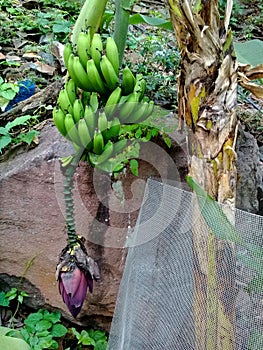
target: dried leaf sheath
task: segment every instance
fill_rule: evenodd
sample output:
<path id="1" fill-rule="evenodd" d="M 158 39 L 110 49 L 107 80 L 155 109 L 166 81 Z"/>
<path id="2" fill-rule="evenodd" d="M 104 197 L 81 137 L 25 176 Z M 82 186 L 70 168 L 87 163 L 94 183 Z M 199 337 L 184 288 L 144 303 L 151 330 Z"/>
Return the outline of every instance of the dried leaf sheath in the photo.
<path id="1" fill-rule="evenodd" d="M 179 117 L 188 127 L 190 165 L 189 174 L 212 196 L 218 201 L 227 205 L 226 213 L 229 219 L 233 221 L 231 210 L 235 203 L 236 190 L 235 146 L 237 127 L 235 109 L 237 101 L 237 64 L 233 50 L 231 32 L 228 28 L 232 6 L 232 1 L 228 1 L 224 20 L 220 20 L 218 9 L 218 1 L 184 1 L 168 0 L 169 7 L 175 33 L 181 52 L 182 59 L 178 91 L 178 108 Z M 220 242 L 211 235 L 207 235 L 202 228 L 196 227 L 193 238 L 195 262 L 194 276 L 195 280 L 195 327 L 196 349 L 234 349 L 235 338 L 234 333 L 235 308 L 234 301 L 234 277 L 233 249 L 230 244 Z M 230 263 L 226 266 L 220 262 L 226 259 Z"/>

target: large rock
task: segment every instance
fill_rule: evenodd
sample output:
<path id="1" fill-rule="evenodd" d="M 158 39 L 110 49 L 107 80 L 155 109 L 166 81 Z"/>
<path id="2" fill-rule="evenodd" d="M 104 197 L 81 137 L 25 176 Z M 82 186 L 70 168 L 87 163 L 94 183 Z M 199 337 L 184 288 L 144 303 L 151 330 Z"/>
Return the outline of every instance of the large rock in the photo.
<path id="1" fill-rule="evenodd" d="M 237 163 L 236 163 L 238 175 L 237 188 L 237 199 L 236 204 L 237 208 L 253 213 L 260 214 L 262 215 L 262 203 L 260 206 L 260 202 L 262 202 L 263 196 L 263 165 L 260 159 L 260 153 L 258 145 L 256 139 L 249 133 L 240 129 L 239 134 L 237 141 Z"/>
<path id="2" fill-rule="evenodd" d="M 125 174 L 112 186 L 110 177 L 97 172 L 85 164 L 81 164 L 76 175 L 75 197 L 77 232 L 87 238 L 87 248 L 90 255 L 98 262 L 101 272 L 101 281 L 95 284 L 93 293 L 88 295 L 81 312 L 75 321 L 62 301 L 55 278 L 55 270 L 59 253 L 66 243 L 63 195 L 63 181 L 58 158 L 71 153 L 71 145 L 59 136 L 56 128 L 49 123 L 41 133 L 39 146 L 28 151 L 22 151 L 7 162 L 1 164 L 0 172 L 1 180 L 1 218 L 0 287 L 5 290 L 18 286 L 20 279 L 24 274 L 27 265 L 32 262 L 26 271 L 22 289 L 28 292 L 29 296 L 25 301 L 26 305 L 34 309 L 44 307 L 53 310 L 60 309 L 64 318 L 82 325 L 109 329 L 121 277 L 125 261 L 126 251 L 124 247 L 129 226 L 134 226 L 143 197 L 145 182 L 149 176 L 181 182 L 180 173 L 186 173 L 186 158 L 182 149 L 175 142 L 172 148 L 173 158 L 178 157 L 176 165 L 165 149 L 156 144 L 151 143 L 143 146 L 138 179 L 129 173 Z"/>

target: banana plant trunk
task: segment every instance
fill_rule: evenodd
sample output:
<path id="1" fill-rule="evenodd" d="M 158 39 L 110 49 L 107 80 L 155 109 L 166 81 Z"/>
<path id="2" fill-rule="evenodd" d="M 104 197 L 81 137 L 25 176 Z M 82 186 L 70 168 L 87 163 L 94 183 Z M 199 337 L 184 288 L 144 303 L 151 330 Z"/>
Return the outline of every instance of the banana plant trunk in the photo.
<path id="1" fill-rule="evenodd" d="M 233 50 L 231 31 L 228 27 L 232 8 L 232 1 L 227 1 L 224 18 L 220 19 L 218 7 L 218 1 L 191 0 L 168 0 L 170 14 L 178 44 L 181 51 L 181 66 L 178 85 L 178 112 L 182 128 L 184 124 L 188 130 L 189 158 L 189 175 L 215 199 L 224 205 L 224 211 L 232 223 L 234 219 L 233 209 L 235 205 L 236 189 L 235 145 L 237 132 L 237 122 L 235 110 L 237 102 L 237 64 Z M 229 243 L 220 241 L 207 231 L 193 227 L 194 267 L 194 306 L 195 350 L 235 350 L 235 300 L 234 247 Z"/>

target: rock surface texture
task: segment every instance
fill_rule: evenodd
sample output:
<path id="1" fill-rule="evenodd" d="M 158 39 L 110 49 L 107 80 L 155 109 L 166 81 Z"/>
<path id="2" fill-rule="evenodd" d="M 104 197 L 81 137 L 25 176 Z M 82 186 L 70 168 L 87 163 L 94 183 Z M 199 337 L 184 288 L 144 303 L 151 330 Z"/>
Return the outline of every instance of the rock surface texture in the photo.
<path id="1" fill-rule="evenodd" d="M 126 252 L 125 243 L 128 225 L 134 226 L 144 194 L 145 180 L 150 176 L 181 181 L 180 176 L 186 172 L 186 158 L 182 149 L 175 142 L 172 151 L 176 164 L 164 149 L 154 143 L 142 146 L 142 156 L 138 178 L 128 173 L 112 185 L 109 177 L 95 171 L 85 164 L 81 164 L 76 174 L 74 194 L 76 214 L 77 233 L 86 237 L 88 253 L 98 262 L 101 272 L 101 281 L 94 284 L 94 293 L 88 294 L 81 312 L 76 320 L 72 318 L 61 298 L 55 278 L 55 271 L 59 253 L 66 245 L 65 222 L 63 214 L 63 177 L 60 170 L 59 157 L 71 154 L 71 145 L 61 138 L 53 125 L 49 124 L 41 132 L 39 145 L 28 151 L 24 151 L 0 165 L 0 197 L 1 205 L 0 224 L 1 236 L 0 257 L 0 289 L 5 290 L 18 285 L 28 263 L 33 259 L 33 263 L 26 272 L 22 289 L 28 292 L 30 297 L 25 299 L 24 303 L 33 309 L 44 307 L 50 310 L 60 310 L 65 319 L 83 326 L 99 327 L 108 330 L 114 310 L 119 285 L 125 262 Z"/>
<path id="2" fill-rule="evenodd" d="M 237 165 L 238 178 L 237 187 L 237 202 L 236 204 L 237 208 L 256 214 L 263 215 L 262 204 L 263 206 L 263 163 L 260 157 L 260 151 L 256 140 L 250 133 L 240 130 L 238 139 L 237 140 Z"/>

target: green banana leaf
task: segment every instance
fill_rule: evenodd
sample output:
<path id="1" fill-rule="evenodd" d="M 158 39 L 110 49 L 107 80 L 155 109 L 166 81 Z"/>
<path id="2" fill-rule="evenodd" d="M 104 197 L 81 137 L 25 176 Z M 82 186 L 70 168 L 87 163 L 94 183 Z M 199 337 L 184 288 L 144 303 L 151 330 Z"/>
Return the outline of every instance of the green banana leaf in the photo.
<path id="1" fill-rule="evenodd" d="M 156 26 L 161 28 L 169 30 L 173 30 L 173 26 L 171 21 L 170 20 L 166 20 L 158 17 L 151 17 L 146 15 L 142 15 L 137 13 L 138 14 L 131 15 L 128 23 L 134 25 L 144 23 L 152 26 Z"/>
<path id="2" fill-rule="evenodd" d="M 245 64 L 249 64 L 252 66 L 256 66 L 260 64 L 263 64 L 263 41 L 258 39 L 253 39 L 255 40 L 250 40 L 246 42 L 238 43 L 240 42 L 235 42 L 234 44 L 234 48 L 237 58 L 239 62 Z"/>

